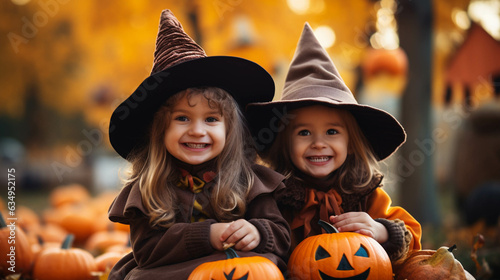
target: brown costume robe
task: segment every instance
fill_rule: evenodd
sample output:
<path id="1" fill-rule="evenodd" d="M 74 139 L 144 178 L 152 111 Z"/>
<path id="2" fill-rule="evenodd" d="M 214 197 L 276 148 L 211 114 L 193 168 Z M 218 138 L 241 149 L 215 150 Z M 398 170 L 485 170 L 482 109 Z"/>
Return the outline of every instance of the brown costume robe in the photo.
<path id="1" fill-rule="evenodd" d="M 130 225 L 133 251 L 117 263 L 111 272 L 109 279 L 187 279 L 192 270 L 202 263 L 226 259 L 225 253 L 212 248 L 209 240 L 210 224 L 219 222 L 212 213 L 211 206 L 208 202 L 210 191 L 204 191 L 197 193 L 181 188 L 174 188 L 180 206 L 176 218 L 176 223 L 169 228 L 152 228 L 141 200 L 140 190 L 138 184 L 132 184 L 124 187 L 111 206 L 109 212 L 110 220 Z M 290 230 L 287 222 L 281 215 L 274 198 L 274 192 L 284 188 L 283 176 L 263 166 L 253 165 L 254 183 L 247 197 L 247 210 L 243 218 L 247 220 L 257 228 L 260 234 L 261 242 L 255 249 L 249 252 L 237 252 L 240 257 L 259 255 L 266 257 L 275 263 L 283 271 L 287 270 L 285 260 L 290 244 Z M 191 222 L 195 200 L 202 204 L 204 213 L 208 216 L 203 221 Z M 186 170 L 192 174 L 198 174 L 200 170 Z"/>

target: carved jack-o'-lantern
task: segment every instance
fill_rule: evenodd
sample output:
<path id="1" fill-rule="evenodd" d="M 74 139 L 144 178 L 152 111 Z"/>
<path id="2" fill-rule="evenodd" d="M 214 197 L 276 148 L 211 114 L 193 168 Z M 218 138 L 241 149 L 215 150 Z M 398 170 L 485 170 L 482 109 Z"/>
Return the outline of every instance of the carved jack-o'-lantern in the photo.
<path id="1" fill-rule="evenodd" d="M 189 276 L 188 280 L 202 280 L 206 279 L 223 280 L 259 280 L 263 279 L 276 280 L 283 280 L 284 278 L 281 272 L 273 262 L 266 258 L 258 256 L 246 257 L 241 257 L 241 259 L 231 247 L 225 250 L 228 259 L 205 263 L 198 266 Z"/>
<path id="2" fill-rule="evenodd" d="M 294 250 L 288 262 L 288 268 L 292 279 L 346 279 L 350 280 L 393 279 L 391 262 L 387 254 L 380 244 L 372 238 L 357 233 L 349 232 L 339 233 L 332 225 L 320 220 L 320 224 L 324 229 L 328 233 L 309 237 L 301 242 Z"/>

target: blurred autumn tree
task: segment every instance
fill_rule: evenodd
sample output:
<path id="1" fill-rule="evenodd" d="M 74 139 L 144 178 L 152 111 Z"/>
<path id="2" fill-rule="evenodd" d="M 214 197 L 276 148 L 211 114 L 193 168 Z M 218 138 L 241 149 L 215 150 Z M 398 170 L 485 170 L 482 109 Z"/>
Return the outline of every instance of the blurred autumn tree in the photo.
<path id="1" fill-rule="evenodd" d="M 0 81 L 4 89 L 0 101 L 0 111 L 17 119 L 26 114 L 26 101 L 32 94 L 39 104 L 66 117 L 83 114 L 89 125 L 106 127 L 105 121 L 112 108 L 125 93 L 131 92 L 148 73 L 147 65 L 154 47 L 150 42 L 155 36 L 155 30 L 148 26 L 155 26 L 158 20 L 144 15 L 144 9 L 149 8 L 142 2 L 135 2 L 128 5 L 113 5 L 109 2 L 102 3 L 95 1 L 73 1 L 65 4 L 61 1 L 34 1 L 22 6 L 5 1 L 2 2 L 1 41 L 0 47 L 3 54 L 0 58 L 3 66 L 1 70 Z M 146 25 L 151 32 L 143 32 Z"/>
<path id="2" fill-rule="evenodd" d="M 105 129 L 111 110 L 125 97 L 132 92 L 149 73 L 151 65 L 159 14 L 162 9 L 168 8 L 174 11 L 188 33 L 202 44 L 209 55 L 238 55 L 261 63 L 269 72 L 276 73 L 278 65 L 285 69 L 292 55 L 304 22 L 309 21 L 312 26 L 327 25 L 335 29 L 337 40 L 341 42 L 331 49 L 333 58 L 340 64 L 342 71 L 353 69 L 359 62 L 366 25 L 370 17 L 369 1 L 318 1 L 312 2 L 310 11 L 299 15 L 291 11 L 284 0 L 259 2 L 247 1 L 136 1 L 120 2 L 43 0 L 29 2 L 23 5 L 15 5 L 15 0 L 1 2 L 0 38 L 1 62 L 0 83 L 4 89 L 0 99 L 0 113 L 17 119 L 26 114 L 26 100 L 30 94 L 36 95 L 37 102 L 67 117 L 82 112 L 88 124 Z M 354 80 L 353 75 L 347 72 L 346 81 Z M 358 11 L 352 14 L 345 13 L 346 10 Z"/>

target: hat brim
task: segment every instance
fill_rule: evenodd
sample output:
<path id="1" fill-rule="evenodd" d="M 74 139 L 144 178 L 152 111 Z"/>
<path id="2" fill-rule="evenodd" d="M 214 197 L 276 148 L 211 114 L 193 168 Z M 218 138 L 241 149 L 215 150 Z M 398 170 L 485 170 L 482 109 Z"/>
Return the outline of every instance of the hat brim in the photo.
<path id="1" fill-rule="evenodd" d="M 121 157 L 126 158 L 135 146 L 144 143 L 147 132 L 155 113 L 168 98 L 177 93 L 188 88 L 209 86 L 221 88 L 228 92 L 236 101 L 243 112 L 247 104 L 254 102 L 265 102 L 273 100 L 275 88 L 273 79 L 267 71 L 259 65 L 251 61 L 239 57 L 223 56 L 211 56 L 187 61 L 165 69 L 146 78 L 136 90 L 114 110 L 110 120 L 109 137 L 112 146 Z"/>
<path id="2" fill-rule="evenodd" d="M 396 151 L 406 140 L 406 134 L 402 126 L 392 115 L 385 111 L 371 106 L 356 103 L 342 102 L 337 102 L 333 100 L 323 100 L 316 98 L 302 98 L 302 99 L 268 102 L 249 104 L 246 109 L 246 116 L 257 148 L 260 153 L 265 153 L 272 145 L 278 133 L 285 128 L 282 126 L 288 124 L 294 117 L 292 110 L 307 106 L 316 105 L 322 105 L 347 110 L 353 115 L 368 141 L 371 145 L 378 159 L 382 160 L 388 157 Z"/>

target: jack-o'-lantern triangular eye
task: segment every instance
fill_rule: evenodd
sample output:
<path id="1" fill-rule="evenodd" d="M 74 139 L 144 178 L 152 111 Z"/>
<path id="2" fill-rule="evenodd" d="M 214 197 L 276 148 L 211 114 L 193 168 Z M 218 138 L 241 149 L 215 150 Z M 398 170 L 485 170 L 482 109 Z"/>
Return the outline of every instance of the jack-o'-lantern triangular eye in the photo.
<path id="1" fill-rule="evenodd" d="M 332 256 L 321 246 L 318 246 L 318 247 L 315 254 L 315 259 L 316 261 L 330 257 Z"/>
<path id="2" fill-rule="evenodd" d="M 233 276 L 235 272 L 236 268 L 235 268 L 228 274 L 227 275 L 224 271 L 224 275 L 226 279 L 227 280 L 233 280 Z M 234 279 L 237 280 L 247 280 L 248 278 L 249 273 L 246 274 L 242 277 L 238 279 Z"/>
<path id="3" fill-rule="evenodd" d="M 369 257 L 368 251 L 362 244 L 355 254 L 355 256 L 368 257 Z"/>

